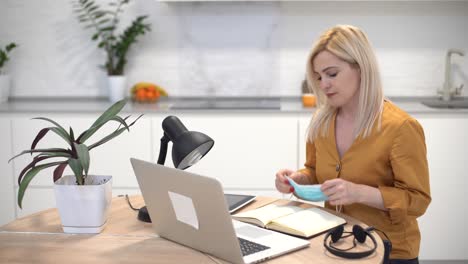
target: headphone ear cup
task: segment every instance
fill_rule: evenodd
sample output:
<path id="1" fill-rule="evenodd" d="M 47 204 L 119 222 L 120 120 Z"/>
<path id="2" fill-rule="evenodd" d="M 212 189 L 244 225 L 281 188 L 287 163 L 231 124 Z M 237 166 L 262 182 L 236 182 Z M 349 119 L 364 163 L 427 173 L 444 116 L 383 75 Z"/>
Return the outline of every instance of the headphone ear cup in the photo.
<path id="1" fill-rule="evenodd" d="M 364 243 L 366 239 L 367 235 L 365 230 L 360 226 L 358 225 L 354 225 L 353 228 L 353 234 L 357 241 L 361 243 Z"/>
<path id="2" fill-rule="evenodd" d="M 330 230 L 331 235 L 331 239 L 333 243 L 335 243 L 341 238 L 344 231 L 344 229 L 342 225 L 339 226 L 335 228 L 331 231 Z"/>

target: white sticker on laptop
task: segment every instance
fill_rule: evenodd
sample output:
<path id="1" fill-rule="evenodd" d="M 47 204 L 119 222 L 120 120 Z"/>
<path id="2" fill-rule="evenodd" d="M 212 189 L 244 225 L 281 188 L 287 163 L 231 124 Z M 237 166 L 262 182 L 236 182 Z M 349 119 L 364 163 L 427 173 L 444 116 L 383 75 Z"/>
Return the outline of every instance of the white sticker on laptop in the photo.
<path id="1" fill-rule="evenodd" d="M 177 220 L 193 227 L 196 229 L 199 229 L 198 219 L 192 199 L 186 196 L 176 193 L 168 191 L 168 192 Z"/>

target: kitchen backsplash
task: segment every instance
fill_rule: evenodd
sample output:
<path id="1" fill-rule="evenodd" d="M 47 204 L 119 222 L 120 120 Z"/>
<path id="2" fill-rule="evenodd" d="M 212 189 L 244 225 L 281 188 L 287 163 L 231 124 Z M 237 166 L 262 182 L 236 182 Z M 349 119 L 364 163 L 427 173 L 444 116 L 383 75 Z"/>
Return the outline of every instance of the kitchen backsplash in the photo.
<path id="1" fill-rule="evenodd" d="M 376 50 L 383 79 L 385 93 L 389 96 L 431 96 L 443 84 L 445 55 L 448 48 L 458 48 L 467 52 L 465 57 L 453 56 L 454 71 L 453 76 L 455 85 L 468 84 L 468 2 L 422 2 L 417 1 L 387 2 L 383 1 L 355 2 L 174 2 L 167 3 L 151 0 L 133 0 L 125 10 L 121 25 L 127 26 L 136 14 L 148 14 L 153 30 L 143 37 L 131 49 L 126 73 L 129 85 L 139 81 L 150 81 L 162 85 L 174 96 L 298 96 L 301 92 L 301 85 L 304 75 L 306 57 L 317 36 L 327 28 L 337 24 L 352 24 L 363 28 L 368 34 Z M 15 40 L 20 46 L 12 53 L 7 69 L 13 80 L 12 97 L 44 96 L 59 97 L 67 96 L 88 97 L 105 96 L 105 73 L 97 67 L 104 62 L 104 55 L 90 38 L 94 31 L 84 29 L 84 25 L 78 23 L 70 1 L 56 0 L 0 0 L 0 46 Z"/>

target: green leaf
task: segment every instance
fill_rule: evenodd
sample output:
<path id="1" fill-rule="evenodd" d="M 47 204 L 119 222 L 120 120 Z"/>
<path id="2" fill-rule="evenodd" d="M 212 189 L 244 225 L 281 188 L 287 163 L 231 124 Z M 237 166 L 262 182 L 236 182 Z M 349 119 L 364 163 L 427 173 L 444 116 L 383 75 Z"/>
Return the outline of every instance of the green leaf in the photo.
<path id="1" fill-rule="evenodd" d="M 90 2 L 85 5 L 84 6 L 85 9 L 87 9 L 93 5 L 94 3 L 94 1 L 92 1 Z"/>
<path id="2" fill-rule="evenodd" d="M 65 133 L 64 135 L 64 130 L 63 132 L 60 128 L 54 127 L 52 127 L 49 129 L 61 137 L 70 145 L 71 145 L 73 141 L 72 140 L 69 134 L 65 131 Z"/>
<path id="3" fill-rule="evenodd" d="M 36 118 L 31 118 L 33 119 L 44 120 L 49 122 L 62 129 L 66 133 L 65 129 L 59 124 L 53 120 L 49 119 L 50 118 L 40 117 L 34 117 Z"/>
<path id="4" fill-rule="evenodd" d="M 92 37 L 92 40 L 97 40 L 99 36 L 99 33 L 95 33 Z"/>
<path id="5" fill-rule="evenodd" d="M 133 126 L 144 114 L 140 114 L 133 122 L 129 124 L 129 127 Z"/>
<path id="6" fill-rule="evenodd" d="M 16 43 L 11 43 L 7 45 L 5 49 L 6 49 L 6 52 L 9 52 L 13 49 L 17 47 Z"/>
<path id="7" fill-rule="evenodd" d="M 48 118 L 40 117 L 32 118 L 32 119 L 43 120 L 47 121 L 55 125 L 56 127 L 57 128 L 51 129 L 53 131 L 67 141 L 67 143 L 71 145 L 70 137 L 66 130 L 59 124 L 56 122 Z"/>
<path id="8" fill-rule="evenodd" d="M 85 131 L 79 136 L 77 140 L 79 143 L 83 143 L 88 139 L 101 127 L 107 122 L 113 118 L 122 110 L 128 100 L 124 99 L 117 102 L 110 107 L 93 123 L 89 129 Z"/>
<path id="9" fill-rule="evenodd" d="M 18 194 L 18 205 L 22 210 L 22 201 L 24 197 L 25 191 L 31 181 L 37 174 L 37 173 L 46 168 L 58 165 L 62 163 L 63 162 L 53 162 L 51 163 L 45 164 L 35 167 L 28 171 L 24 177 L 19 185 Z"/>
<path id="10" fill-rule="evenodd" d="M 46 153 L 57 153 L 55 152 L 62 153 L 70 153 L 70 151 L 62 148 L 52 148 L 48 149 L 37 149 L 25 150 L 11 158 L 7 161 L 9 162 L 19 156 L 29 153 L 45 152 Z"/>
<path id="11" fill-rule="evenodd" d="M 93 13 L 93 15 L 95 20 L 96 20 L 106 15 L 106 13 L 102 11 L 99 10 Z"/>
<path id="12" fill-rule="evenodd" d="M 112 31 L 116 28 L 113 26 L 110 26 L 106 27 L 100 29 L 101 32 L 108 31 Z"/>
<path id="13" fill-rule="evenodd" d="M 18 186 L 21 182 L 23 177 L 28 170 L 32 168 L 39 162 L 46 159 L 52 158 L 53 157 L 41 156 L 35 156 L 32 161 L 21 171 L 18 177 Z"/>
<path id="14" fill-rule="evenodd" d="M 107 142 L 111 140 L 121 134 L 126 128 L 120 128 L 115 131 L 102 139 L 99 141 L 89 146 L 88 149 L 90 150 Z M 137 118 L 130 124 L 127 126 L 129 127 L 133 126 L 136 122 L 139 119 L 144 115 L 142 114 Z"/>
<path id="15" fill-rule="evenodd" d="M 75 143 L 75 146 L 77 151 L 78 159 L 80 162 L 81 166 L 84 170 L 85 175 L 86 175 L 87 177 L 90 164 L 90 158 L 89 151 L 86 145 L 84 144 L 79 144 Z"/>
<path id="16" fill-rule="evenodd" d="M 89 146 L 89 150 L 90 150 L 107 142 L 111 140 L 121 134 L 125 129 L 126 128 L 120 128 L 97 142 Z"/>
<path id="17" fill-rule="evenodd" d="M 71 142 L 74 142 L 75 138 L 74 136 L 74 132 L 71 126 L 69 129 L 70 138 Z"/>
<path id="18" fill-rule="evenodd" d="M 53 152 L 49 153 L 41 153 L 36 156 L 37 157 L 41 156 L 52 157 L 60 157 L 71 158 L 72 156 L 71 154 L 67 153 L 56 153 Z"/>
<path id="19" fill-rule="evenodd" d="M 128 132 L 129 130 L 130 125 L 129 127 L 126 122 L 127 120 L 128 119 L 132 116 L 130 115 L 129 115 L 122 119 L 124 121 L 124 123 L 123 125 L 120 121 L 119 123 L 120 123 L 116 130 L 120 129 L 122 125 L 126 127 L 127 127 Z M 118 116 L 116 116 L 120 118 L 122 117 Z"/>
<path id="20" fill-rule="evenodd" d="M 73 159 L 73 158 L 68 160 L 68 164 L 74 173 L 75 176 L 77 180 L 77 184 L 80 185 L 84 185 L 83 170 L 83 169 L 79 160 L 77 159 Z"/>
<path id="21" fill-rule="evenodd" d="M 94 122 L 92 126 L 107 122 L 109 119 L 117 115 L 123 108 L 127 102 L 126 98 L 115 103 L 110 107 Z"/>
<path id="22" fill-rule="evenodd" d="M 129 127 L 125 121 L 125 119 L 123 119 L 119 116 L 116 116 L 110 119 L 113 121 L 117 121 L 118 122 L 128 130 L 126 131 L 130 131 Z"/>
<path id="23" fill-rule="evenodd" d="M 138 35 L 143 35 L 146 31 L 150 31 L 150 24 L 143 24 L 143 20 L 148 16 L 138 16 L 132 23 L 124 32 L 123 34 L 119 36 L 119 40 L 117 42 L 113 47 L 117 56 L 117 63 L 115 67 L 116 71 L 123 73 L 126 62 L 126 55 L 131 45 L 137 41 Z"/>
<path id="24" fill-rule="evenodd" d="M 99 25 L 106 23 L 111 20 L 107 18 L 106 18 L 104 19 L 103 19 L 97 22 Z"/>
<path id="25" fill-rule="evenodd" d="M 94 6 L 89 9 L 88 10 L 89 14 L 90 12 L 92 16 L 96 16 L 95 15 L 94 13 L 91 13 L 99 8 L 100 7 L 96 5 Z"/>

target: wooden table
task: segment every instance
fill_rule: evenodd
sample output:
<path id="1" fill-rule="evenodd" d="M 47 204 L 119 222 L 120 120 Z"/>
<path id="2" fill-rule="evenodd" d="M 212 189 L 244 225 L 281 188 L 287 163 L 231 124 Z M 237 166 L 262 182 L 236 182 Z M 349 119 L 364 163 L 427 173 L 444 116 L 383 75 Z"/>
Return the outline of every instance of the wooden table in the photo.
<path id="1" fill-rule="evenodd" d="M 79 264 L 92 263 L 224 263 L 227 262 L 159 237 L 154 232 L 150 223 L 143 223 L 136 219 L 137 212 L 129 208 L 125 197 L 114 197 L 107 224 L 102 233 L 93 235 L 85 234 L 65 234 L 62 229 L 57 209 L 53 208 L 18 219 L 0 228 L 0 263 L 75 263 Z M 323 246 L 323 235 L 310 239 L 310 247 L 269 260 L 267 263 L 347 263 L 351 262 L 368 263 L 381 263 L 383 256 L 383 245 L 377 234 L 378 247 L 375 253 L 364 259 L 352 261 L 336 257 L 327 252 Z M 279 203 L 287 203 L 291 201 L 262 197 L 258 197 L 255 201 L 243 210 L 249 210 L 272 202 Z M 144 202 L 141 196 L 133 196 L 129 198 L 135 208 L 143 206 Z M 345 229 L 350 230 L 352 224 L 362 224 L 354 219 L 340 214 L 346 219 L 348 223 Z M 360 245 L 358 250 L 365 250 L 372 245 Z M 300 204 L 304 207 L 312 206 L 307 204 Z M 343 244 L 344 249 L 347 244 Z"/>

